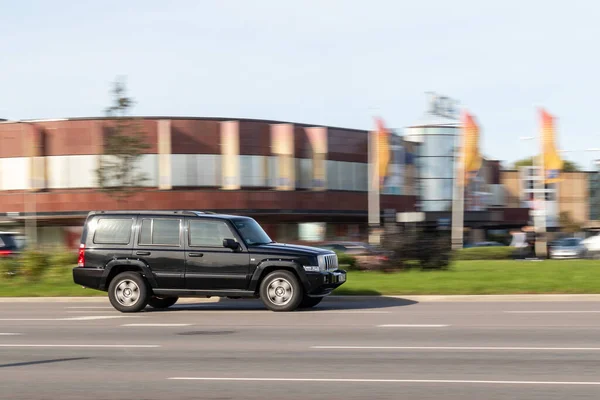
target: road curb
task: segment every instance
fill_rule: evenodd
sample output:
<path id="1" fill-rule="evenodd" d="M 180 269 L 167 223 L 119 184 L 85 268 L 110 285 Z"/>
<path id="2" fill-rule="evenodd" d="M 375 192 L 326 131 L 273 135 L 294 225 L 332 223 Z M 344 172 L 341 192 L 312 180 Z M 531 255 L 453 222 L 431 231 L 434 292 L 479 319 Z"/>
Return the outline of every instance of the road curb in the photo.
<path id="1" fill-rule="evenodd" d="M 581 301 L 600 301 L 600 294 L 525 294 L 521 295 L 425 295 L 365 296 L 358 295 L 356 296 L 349 295 L 331 296 L 327 297 L 326 302 L 332 302 L 372 301 L 399 300 L 404 300 L 418 302 L 558 302 Z M 0 297 L 0 303 L 101 303 L 109 301 L 106 296 L 99 296 L 95 297 Z M 209 298 L 181 298 L 177 304 L 214 303 L 230 300 L 217 297 Z"/>

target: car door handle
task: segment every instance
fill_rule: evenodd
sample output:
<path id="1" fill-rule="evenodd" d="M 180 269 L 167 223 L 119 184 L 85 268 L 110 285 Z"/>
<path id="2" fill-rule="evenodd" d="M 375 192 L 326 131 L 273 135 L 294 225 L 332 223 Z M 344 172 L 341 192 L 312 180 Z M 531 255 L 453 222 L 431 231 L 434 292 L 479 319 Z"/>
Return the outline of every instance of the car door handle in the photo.
<path id="1" fill-rule="evenodd" d="M 189 253 L 189 255 L 188 253 L 189 257 L 203 257 L 203 253 Z"/>
<path id="2" fill-rule="evenodd" d="M 135 253 L 137 254 L 135 255 L 146 256 L 151 255 L 151 252 L 145 251 L 139 251 Z"/>

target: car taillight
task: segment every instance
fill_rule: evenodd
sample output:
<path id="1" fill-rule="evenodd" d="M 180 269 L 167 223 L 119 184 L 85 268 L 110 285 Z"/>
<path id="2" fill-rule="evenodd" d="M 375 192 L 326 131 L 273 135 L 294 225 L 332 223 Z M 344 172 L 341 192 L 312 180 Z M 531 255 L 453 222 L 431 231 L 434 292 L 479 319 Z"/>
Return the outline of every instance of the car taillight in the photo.
<path id="1" fill-rule="evenodd" d="M 8 256 L 12 254 L 12 251 L 8 250 L 0 250 L 0 256 Z"/>
<path id="2" fill-rule="evenodd" d="M 81 244 L 79 249 L 78 260 L 78 267 L 83 267 L 85 262 L 85 244 Z"/>

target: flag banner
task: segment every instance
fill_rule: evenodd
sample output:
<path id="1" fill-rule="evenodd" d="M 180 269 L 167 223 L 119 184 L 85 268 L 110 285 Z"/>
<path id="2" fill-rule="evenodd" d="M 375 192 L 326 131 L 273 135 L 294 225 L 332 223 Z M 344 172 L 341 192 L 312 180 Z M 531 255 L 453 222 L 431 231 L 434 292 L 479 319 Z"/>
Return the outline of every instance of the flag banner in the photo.
<path id="1" fill-rule="evenodd" d="M 480 154 L 479 146 L 480 130 L 473 116 L 467 112 L 463 112 L 463 130 L 462 147 L 461 151 L 464 170 L 464 176 L 462 178 L 461 186 L 468 185 L 469 180 L 478 175 L 482 162 L 482 158 Z"/>
<path id="2" fill-rule="evenodd" d="M 307 127 L 305 130 L 312 148 L 313 162 L 312 169 L 313 167 L 312 186 L 313 190 L 325 190 L 327 185 L 326 172 L 326 163 L 328 148 L 327 128 L 321 127 Z"/>
<path id="3" fill-rule="evenodd" d="M 556 145 L 554 117 L 542 109 L 540 110 L 542 143 L 543 165 L 545 183 L 552 183 L 560 181 L 560 172 L 563 167 L 563 162 L 556 147 Z"/>
<path id="4" fill-rule="evenodd" d="M 222 167 L 222 189 L 227 190 L 236 190 L 240 189 L 240 180 L 239 137 L 239 125 L 238 121 L 225 121 L 220 124 L 221 151 Z"/>
<path id="5" fill-rule="evenodd" d="M 172 189 L 171 170 L 171 120 L 158 120 L 158 155 L 159 177 L 159 190 L 168 190 Z"/>
<path id="6" fill-rule="evenodd" d="M 388 174 L 390 159 L 390 131 L 386 128 L 382 118 L 376 118 L 377 151 L 377 163 L 376 163 L 378 170 L 378 186 L 379 188 L 383 187 L 386 178 Z"/>
<path id="7" fill-rule="evenodd" d="M 295 170 L 294 147 L 294 128 L 292 124 L 275 124 L 271 126 L 271 146 L 272 154 L 276 156 L 275 187 L 278 190 L 295 190 Z"/>

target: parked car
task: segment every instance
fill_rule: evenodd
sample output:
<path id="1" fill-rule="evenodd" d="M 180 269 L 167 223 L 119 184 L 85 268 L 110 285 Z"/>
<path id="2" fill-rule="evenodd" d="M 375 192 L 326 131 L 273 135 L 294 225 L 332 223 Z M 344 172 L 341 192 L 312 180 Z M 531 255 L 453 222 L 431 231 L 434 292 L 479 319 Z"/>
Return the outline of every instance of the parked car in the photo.
<path id="1" fill-rule="evenodd" d="M 596 259 L 600 259 L 600 234 L 596 234 L 598 235 L 592 236 L 587 238 L 582 241 L 583 246 L 585 246 L 588 257 Z"/>
<path id="2" fill-rule="evenodd" d="M 553 259 L 569 259 L 584 258 L 587 252 L 586 248 L 583 243 L 583 240 L 579 238 L 566 238 L 558 241 L 553 244 L 550 249 L 550 257 Z"/>
<path id="3" fill-rule="evenodd" d="M 366 269 L 375 267 L 388 260 L 390 256 L 390 252 L 384 250 L 363 242 L 339 241 L 341 242 L 327 242 L 320 245 L 318 247 L 336 252 L 350 255 L 354 257 L 361 268 L 366 268 Z"/>
<path id="4" fill-rule="evenodd" d="M 77 265 L 73 270 L 74 282 L 85 287 L 106 291 L 113 307 L 122 312 L 137 312 L 149 305 L 154 308 L 167 308 L 176 303 L 179 297 L 237 297 L 260 298 L 268 309 L 275 311 L 292 311 L 299 307 L 304 308 L 314 307 L 326 296 L 346 281 L 346 272 L 338 268 L 337 255 L 331 251 L 305 246 L 287 245 L 273 242 L 257 222 L 253 218 L 191 211 L 108 211 L 89 213 L 83 229 Z"/>
<path id="5" fill-rule="evenodd" d="M 0 257 L 4 257 L 11 256 L 18 254 L 19 250 L 20 250 L 19 245 L 17 239 L 18 234 L 10 232 L 0 232 Z"/>
<path id="6" fill-rule="evenodd" d="M 468 244 L 465 245 L 464 248 L 483 247 L 498 247 L 507 246 L 503 244 L 498 242 L 492 241 L 485 241 L 483 242 L 479 242 Z"/>

